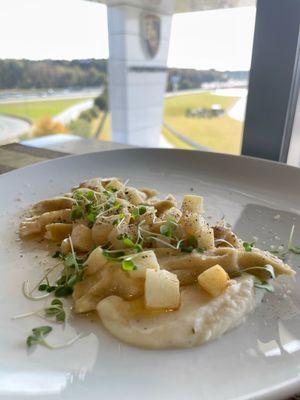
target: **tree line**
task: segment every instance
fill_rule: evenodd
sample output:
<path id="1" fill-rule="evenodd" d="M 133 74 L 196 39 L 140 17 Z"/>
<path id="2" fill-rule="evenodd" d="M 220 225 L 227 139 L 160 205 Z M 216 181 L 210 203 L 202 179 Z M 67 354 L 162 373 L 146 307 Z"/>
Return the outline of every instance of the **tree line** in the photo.
<path id="1" fill-rule="evenodd" d="M 24 60 L 5 59 L 0 61 L 0 89 L 46 89 L 65 88 L 96 87 L 102 86 L 107 80 L 107 60 L 101 59 L 71 60 L 73 61 L 57 60 L 44 60 L 40 61 Z M 247 79 L 249 73 L 245 71 L 223 72 L 212 69 L 203 71 L 192 69 L 185 69 L 171 68 L 168 70 L 167 91 L 199 88 L 203 83 L 219 81 L 217 82 L 224 82 L 230 79 Z"/>
<path id="2" fill-rule="evenodd" d="M 70 61 L 58 60 L 45 60 L 41 61 L 23 60 L 17 60 L 8 59 L 4 60 L 0 60 L 0 89 L 37 89 L 41 88 L 45 89 L 56 88 L 79 87 L 93 87 L 102 86 L 106 79 L 106 75 L 107 61 L 91 59 L 87 60 L 74 60 Z"/>

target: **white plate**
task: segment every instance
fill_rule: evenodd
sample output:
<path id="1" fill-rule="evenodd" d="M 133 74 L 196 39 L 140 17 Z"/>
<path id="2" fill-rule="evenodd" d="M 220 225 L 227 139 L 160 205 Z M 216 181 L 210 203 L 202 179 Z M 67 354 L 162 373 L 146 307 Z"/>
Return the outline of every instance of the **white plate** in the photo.
<path id="1" fill-rule="evenodd" d="M 192 191 L 205 196 L 207 215 L 217 219 L 224 215 L 246 241 L 258 237 L 258 246 L 264 248 L 286 242 L 292 225 L 296 225 L 296 241 L 300 242 L 300 170 L 266 161 L 217 154 L 174 150 L 131 149 L 66 157 L 22 169 L 0 176 L 1 233 L 0 254 L 1 258 L 0 305 L 0 397 L 10 400 L 35 396 L 39 399 L 142 399 L 200 399 L 204 400 L 233 399 L 282 399 L 300 390 L 300 286 L 299 279 L 266 296 L 267 301 L 240 327 L 224 335 L 221 339 L 193 349 L 150 351 L 127 346 L 110 336 L 97 322 L 78 318 L 72 322 L 72 327 L 51 336 L 52 342 L 67 339 L 76 331 L 85 333 L 84 337 L 72 347 L 54 351 L 39 347 L 28 353 L 24 342 L 32 327 L 46 323 L 37 317 L 12 321 L 11 316 L 41 307 L 37 303 L 24 299 L 21 293 L 21 282 L 29 276 L 36 277 L 39 269 L 38 261 L 22 243 L 15 240 L 18 223 L 16 215 L 35 201 L 67 190 L 76 183 L 86 178 L 96 176 L 118 176 L 131 179 L 132 185 L 156 187 L 164 194 L 173 193 L 179 197 Z M 296 269 L 300 261 L 295 255 L 291 262 Z"/>

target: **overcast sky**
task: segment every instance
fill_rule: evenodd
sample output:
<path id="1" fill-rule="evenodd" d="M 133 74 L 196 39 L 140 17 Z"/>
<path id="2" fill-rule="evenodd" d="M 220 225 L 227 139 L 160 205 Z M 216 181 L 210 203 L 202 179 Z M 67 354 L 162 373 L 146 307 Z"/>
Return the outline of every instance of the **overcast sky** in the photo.
<path id="1" fill-rule="evenodd" d="M 108 48 L 107 17 L 106 6 L 81 0 L 0 0 L 0 58 L 61 59 L 107 58 L 109 53 Z M 249 69 L 250 65 L 255 15 L 255 7 L 240 8 L 179 14 L 173 16 L 168 62 L 169 66 L 176 67 L 204 69 L 213 68 L 221 70 Z"/>

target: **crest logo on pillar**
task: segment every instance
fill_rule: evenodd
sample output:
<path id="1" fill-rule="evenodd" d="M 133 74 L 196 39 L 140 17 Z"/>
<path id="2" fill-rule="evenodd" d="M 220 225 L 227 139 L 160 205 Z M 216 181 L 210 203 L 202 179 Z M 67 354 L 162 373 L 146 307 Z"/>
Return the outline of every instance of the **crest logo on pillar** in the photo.
<path id="1" fill-rule="evenodd" d="M 161 31 L 161 20 L 159 16 L 154 14 L 148 13 L 141 13 L 141 34 L 142 46 L 147 57 L 150 58 L 154 58 L 159 50 Z"/>

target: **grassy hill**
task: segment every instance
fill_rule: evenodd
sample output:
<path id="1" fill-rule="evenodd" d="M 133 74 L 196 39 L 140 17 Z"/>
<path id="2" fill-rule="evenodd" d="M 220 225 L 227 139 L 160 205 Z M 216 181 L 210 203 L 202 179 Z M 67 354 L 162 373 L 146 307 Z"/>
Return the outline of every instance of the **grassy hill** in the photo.
<path id="1" fill-rule="evenodd" d="M 15 116 L 24 117 L 28 118 L 34 122 L 46 115 L 49 116 L 53 116 L 62 112 L 66 109 L 86 99 L 79 98 L 77 99 L 47 100 L 43 101 L 25 101 L 18 103 L 12 103 L 0 104 L 0 114 L 2 113 L 11 115 Z"/>
<path id="2" fill-rule="evenodd" d="M 214 104 L 220 104 L 226 110 L 233 106 L 239 98 L 226 96 L 219 96 L 206 92 L 194 94 L 188 94 L 179 96 L 169 97 L 165 99 L 164 120 L 174 128 L 187 137 L 200 144 L 211 148 L 219 152 L 231 153 L 236 154 L 240 154 L 241 143 L 242 139 L 242 130 L 243 126 L 241 122 L 235 120 L 225 115 L 213 118 L 189 118 L 185 116 L 186 108 L 194 109 L 204 107 L 209 108 Z M 168 133 L 167 139 L 178 148 L 178 140 L 172 140 L 172 135 Z"/>

